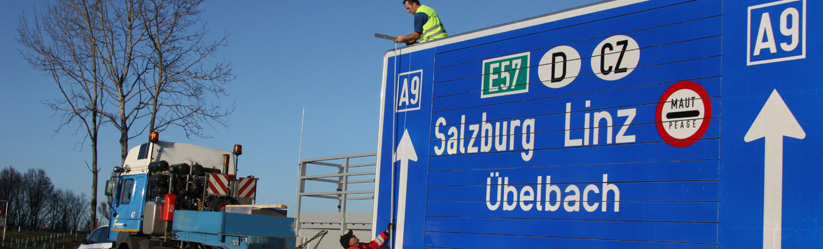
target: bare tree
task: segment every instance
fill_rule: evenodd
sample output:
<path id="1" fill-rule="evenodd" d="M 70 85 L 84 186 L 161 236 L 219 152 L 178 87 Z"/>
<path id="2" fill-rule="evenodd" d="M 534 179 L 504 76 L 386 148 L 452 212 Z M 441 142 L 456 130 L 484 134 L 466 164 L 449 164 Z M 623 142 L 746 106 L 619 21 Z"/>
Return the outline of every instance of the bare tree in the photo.
<path id="1" fill-rule="evenodd" d="M 9 201 L 10 210 L 14 210 L 13 212 L 9 212 L 6 216 L 8 225 L 18 225 L 20 217 L 20 210 L 15 208 L 21 204 L 21 195 L 23 178 L 21 173 L 15 170 L 12 166 L 9 166 L 0 171 L 0 199 Z"/>
<path id="2" fill-rule="evenodd" d="M 23 176 L 23 182 L 25 198 L 25 204 L 29 212 L 27 218 L 26 227 L 39 227 L 42 215 L 47 214 L 44 212 L 48 199 L 52 197 L 54 188 L 50 179 L 43 169 L 29 169 Z"/>
<path id="3" fill-rule="evenodd" d="M 22 179 L 22 175 L 11 166 L 9 166 L 0 171 L 0 200 L 11 200 L 15 196 L 19 194 L 21 187 Z"/>
<path id="4" fill-rule="evenodd" d="M 78 229 L 78 225 L 80 225 L 80 221 L 85 214 L 87 209 L 85 208 L 86 198 L 85 194 L 77 195 L 73 191 L 66 189 L 55 189 L 52 193 L 46 200 L 41 220 L 49 224 L 48 229 L 55 231 L 73 231 Z"/>
<path id="5" fill-rule="evenodd" d="M 101 25 L 106 38 L 103 42 L 106 46 L 102 51 L 109 80 L 105 87 L 110 98 L 117 101 L 110 106 L 117 106 L 117 112 L 106 112 L 102 114 L 120 131 L 121 158 L 124 162 L 129 146 L 129 139 L 136 137 L 146 131 L 162 131 L 171 126 L 179 126 L 188 136 L 211 137 L 204 131 L 204 125 L 214 122 L 224 126 L 228 123 L 226 118 L 233 110 L 208 101 L 210 94 L 218 97 L 227 96 L 223 85 L 234 78 L 229 64 L 219 63 L 211 67 L 206 66 L 206 59 L 216 54 L 219 47 L 224 46 L 228 36 L 223 36 L 217 42 L 209 43 L 204 40 L 207 31 L 204 24 L 198 29 L 193 28 L 200 23 L 199 17 L 201 0 L 128 0 L 110 4 L 109 12 L 110 18 L 105 18 Z M 148 123 L 135 133 L 134 129 L 136 121 L 148 115 Z"/>
<path id="6" fill-rule="evenodd" d="M 45 103 L 63 118 L 60 128 L 76 125 L 85 131 L 91 150 L 92 191 L 89 209 L 91 224 L 97 215 L 98 148 L 98 133 L 102 125 L 110 123 L 120 132 L 121 160 L 125 160 L 129 140 L 147 131 L 162 131 L 170 127 L 180 127 L 188 136 L 211 137 L 204 130 L 205 126 L 214 123 L 224 126 L 228 125 L 227 117 L 235 107 L 226 108 L 213 102 L 210 96 L 217 97 L 228 96 L 223 85 L 234 79 L 230 63 L 218 63 L 208 67 L 208 58 L 216 55 L 218 48 L 226 44 L 227 35 L 214 42 L 206 42 L 207 26 L 199 21 L 201 0 L 132 0 L 116 1 L 94 0 L 61 0 L 49 5 L 46 12 L 38 13 L 31 23 L 22 16 L 18 27 L 19 41 L 27 50 L 20 53 L 36 69 L 50 74 L 63 97 Z"/>
<path id="7" fill-rule="evenodd" d="M 206 25 L 200 22 L 199 17 L 202 11 L 199 7 L 203 0 L 147 0 L 142 6 L 141 21 L 146 31 L 151 51 L 152 78 L 145 80 L 146 88 L 150 90 L 151 97 L 146 103 L 150 109 L 149 131 L 162 131 L 171 126 L 181 127 L 188 137 L 193 136 L 208 138 L 208 134 L 204 133 L 204 124 L 209 124 L 213 121 L 224 126 L 228 125 L 227 117 L 235 107 L 227 108 L 209 102 L 207 97 L 211 94 L 218 96 L 228 96 L 223 85 L 235 78 L 231 71 L 230 63 L 218 63 L 210 67 L 205 66 L 207 58 L 215 55 L 220 47 L 224 46 L 227 40 L 226 35 L 214 42 L 208 42 L 204 40 L 207 33 Z"/>
<path id="8" fill-rule="evenodd" d="M 0 199 L 10 200 L 10 211 L 6 217 L 9 226 L 21 226 L 31 228 L 42 228 L 41 220 L 49 223 L 49 229 L 61 231 L 76 230 L 82 222 L 82 218 L 86 213 L 85 205 L 87 198 L 85 194 L 77 195 L 72 191 L 63 189 L 55 189 L 50 179 L 43 169 L 31 169 L 22 174 L 9 166 L 0 171 Z"/>
<path id="9" fill-rule="evenodd" d="M 111 206 L 106 202 L 99 202 L 98 211 L 99 215 L 100 213 L 101 221 L 105 220 L 104 221 L 108 222 L 110 218 L 109 218 L 111 214 Z"/>
<path id="10" fill-rule="evenodd" d="M 121 146 L 121 162 L 125 161 L 128 150 L 128 140 L 139 135 L 142 131 L 130 136 L 131 129 L 141 116 L 141 111 L 146 108 L 144 102 L 150 95 L 140 82 L 144 80 L 144 76 L 151 67 L 150 61 L 145 50 L 145 31 L 139 22 L 141 0 L 126 0 L 124 1 L 106 1 L 101 3 L 106 6 L 105 11 L 100 13 L 100 32 L 104 34 L 101 41 L 101 56 L 106 73 L 106 84 L 102 85 L 112 102 L 107 106 L 116 106 L 115 112 L 103 112 L 104 116 L 111 122 L 120 133 L 119 142 Z"/>
<path id="11" fill-rule="evenodd" d="M 63 230 L 67 228 L 69 222 L 68 218 L 67 205 L 71 205 L 74 195 L 69 190 L 59 189 L 55 189 L 47 199 L 46 204 L 46 213 L 43 217 L 45 221 L 50 222 L 49 229 L 56 230 Z"/>
<path id="12" fill-rule="evenodd" d="M 82 230 L 83 222 L 83 218 L 88 216 L 88 209 L 85 208 L 85 203 L 89 202 L 86 194 L 82 193 L 78 195 L 72 193 L 72 198 L 66 203 L 66 207 L 65 211 L 67 214 L 68 223 L 67 229 L 73 231 Z"/>
<path id="13" fill-rule="evenodd" d="M 97 151 L 98 133 L 103 122 L 102 115 L 104 111 L 105 96 L 101 87 L 106 77 L 101 54 L 101 22 L 106 10 L 105 1 L 66 0 L 57 2 L 48 6 L 46 12 L 38 14 L 33 23 L 21 17 L 18 29 L 19 37 L 18 41 L 25 47 L 29 49 L 28 52 L 21 52 L 26 60 L 36 69 L 50 74 L 63 97 L 53 101 L 46 102 L 57 114 L 62 115 L 63 121 L 61 127 L 78 124 L 84 129 L 91 148 L 91 156 L 92 188 L 90 206 L 92 218 L 96 215 L 98 159 Z M 34 222 L 39 217 L 33 216 Z"/>

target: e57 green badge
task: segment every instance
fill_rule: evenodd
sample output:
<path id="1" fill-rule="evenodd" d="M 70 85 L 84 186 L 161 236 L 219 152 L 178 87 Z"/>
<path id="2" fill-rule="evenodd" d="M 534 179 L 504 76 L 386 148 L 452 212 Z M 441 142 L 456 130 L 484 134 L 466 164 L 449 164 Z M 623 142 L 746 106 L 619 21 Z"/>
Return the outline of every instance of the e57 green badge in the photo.
<path id="1" fill-rule="evenodd" d="M 483 77 L 481 97 L 484 98 L 500 96 L 528 92 L 528 82 L 529 62 L 530 52 L 523 53 L 488 59 L 483 61 Z"/>

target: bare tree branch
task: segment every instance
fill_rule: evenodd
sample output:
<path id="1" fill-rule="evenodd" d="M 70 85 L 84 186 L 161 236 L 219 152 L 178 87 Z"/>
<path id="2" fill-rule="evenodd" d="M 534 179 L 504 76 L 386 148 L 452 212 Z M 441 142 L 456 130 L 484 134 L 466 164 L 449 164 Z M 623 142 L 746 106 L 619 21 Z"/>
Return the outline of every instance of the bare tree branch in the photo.
<path id="1" fill-rule="evenodd" d="M 35 69 L 48 73 L 54 81 L 63 98 L 47 102 L 49 107 L 57 113 L 61 113 L 63 122 L 60 126 L 79 124 L 84 128 L 92 150 L 92 158 L 91 169 L 93 177 L 92 184 L 92 200 L 95 204 L 90 207 L 92 217 L 96 214 L 97 157 L 97 143 L 99 130 L 102 125 L 106 99 L 102 86 L 106 77 L 100 51 L 101 27 L 99 18 L 105 16 L 105 1 L 66 0 L 57 2 L 47 7 L 47 12 L 37 13 L 32 27 L 27 19 L 21 17 L 18 28 L 19 42 L 29 50 L 20 53 Z M 36 224 L 37 218 L 35 214 L 32 219 Z"/>
<path id="2" fill-rule="evenodd" d="M 149 0 L 144 6 L 142 23 L 147 31 L 147 36 L 153 50 L 153 81 L 147 81 L 144 87 L 151 89 L 151 97 L 146 104 L 151 107 L 149 131 L 162 131 L 172 126 L 179 127 L 186 133 L 187 137 L 196 136 L 204 138 L 211 138 L 204 131 L 204 124 L 216 123 L 223 126 L 229 125 L 227 117 L 234 109 L 234 104 L 229 108 L 224 108 L 218 104 L 207 101 L 207 96 L 223 97 L 228 95 L 223 86 L 235 78 L 231 71 L 231 64 L 218 63 L 210 67 L 206 67 L 206 59 L 215 55 L 220 47 L 226 44 L 227 39 L 225 35 L 211 44 L 204 41 L 205 36 L 208 32 L 205 25 L 194 27 L 201 22 L 198 17 L 203 12 L 199 8 L 201 0 L 182 0 L 178 1 L 158 0 Z"/>

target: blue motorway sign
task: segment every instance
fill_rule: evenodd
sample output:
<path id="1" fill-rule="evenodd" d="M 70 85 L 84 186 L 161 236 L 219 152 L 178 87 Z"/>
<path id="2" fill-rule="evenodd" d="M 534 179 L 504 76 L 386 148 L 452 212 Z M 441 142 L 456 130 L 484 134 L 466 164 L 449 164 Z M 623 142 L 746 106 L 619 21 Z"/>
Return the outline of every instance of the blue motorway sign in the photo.
<path id="1" fill-rule="evenodd" d="M 820 76 L 813 47 L 806 46 L 818 36 L 806 24 L 820 23 L 812 14 L 817 7 L 803 0 L 771 1 L 667 0 L 651 1 L 610 1 L 387 52 L 384 58 L 383 81 L 375 207 L 375 231 L 394 221 L 393 248 L 474 248 L 517 245 L 546 248 L 823 248 L 823 191 L 816 190 L 814 183 L 823 173 L 823 154 L 815 152 L 823 138 L 813 132 L 820 123 L 812 108 L 819 105 L 822 87 L 812 81 Z"/>

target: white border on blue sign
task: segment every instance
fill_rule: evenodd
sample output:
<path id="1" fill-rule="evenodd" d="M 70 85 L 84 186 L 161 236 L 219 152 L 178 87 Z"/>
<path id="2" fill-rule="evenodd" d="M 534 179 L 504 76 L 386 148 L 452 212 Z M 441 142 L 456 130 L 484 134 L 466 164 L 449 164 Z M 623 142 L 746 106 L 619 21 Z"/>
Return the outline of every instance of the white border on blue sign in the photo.
<path id="1" fill-rule="evenodd" d="M 749 6 L 747 12 L 747 52 L 746 50 L 747 58 L 747 66 L 763 64 L 786 61 L 793 60 L 802 59 L 806 58 L 806 24 L 806 7 L 806 0 L 784 0 L 780 1 L 757 5 L 753 6 Z M 762 8 L 793 2 L 797 2 L 798 1 L 802 1 L 803 5 L 802 16 L 802 31 L 801 31 L 803 39 L 802 42 L 802 54 L 794 56 L 771 59 L 759 61 L 751 61 L 751 14 L 752 10 Z"/>
<path id="2" fill-rule="evenodd" d="M 421 69 L 417 70 L 403 73 L 398 75 L 397 81 L 399 85 L 399 80 L 401 76 L 418 73 L 419 71 L 420 75 L 420 86 L 422 89 L 423 83 L 422 84 L 423 76 L 423 71 L 424 70 Z M 417 107 L 411 108 L 399 109 L 395 104 L 394 109 L 396 113 L 411 111 L 419 110 L 422 103 L 418 102 Z M 399 99 L 399 95 L 400 87 L 395 87 L 396 92 L 395 97 L 396 95 Z M 423 92 L 421 88 L 420 90 L 420 94 L 421 96 L 418 96 L 420 100 L 417 101 L 422 101 L 422 97 Z M 394 99 L 395 103 L 397 103 L 398 99 Z"/>

